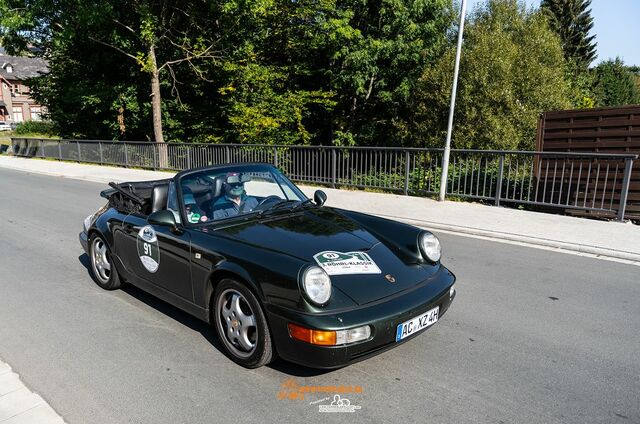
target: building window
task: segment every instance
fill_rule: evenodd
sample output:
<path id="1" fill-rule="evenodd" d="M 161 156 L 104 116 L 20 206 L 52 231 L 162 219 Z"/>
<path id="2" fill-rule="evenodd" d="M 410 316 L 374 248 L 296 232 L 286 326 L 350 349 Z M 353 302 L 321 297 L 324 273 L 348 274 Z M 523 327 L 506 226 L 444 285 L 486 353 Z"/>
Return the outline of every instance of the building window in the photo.
<path id="1" fill-rule="evenodd" d="M 18 96 L 22 94 L 22 87 L 20 83 L 16 83 L 18 84 L 11 84 L 10 90 L 12 94 L 13 97 Z"/>
<path id="2" fill-rule="evenodd" d="M 13 107 L 13 118 L 15 122 L 23 122 L 23 111 L 21 106 L 17 106 L 19 107 Z"/>
<path id="3" fill-rule="evenodd" d="M 31 120 L 38 121 L 42 120 L 41 115 L 41 107 L 39 106 L 32 106 L 30 109 Z"/>

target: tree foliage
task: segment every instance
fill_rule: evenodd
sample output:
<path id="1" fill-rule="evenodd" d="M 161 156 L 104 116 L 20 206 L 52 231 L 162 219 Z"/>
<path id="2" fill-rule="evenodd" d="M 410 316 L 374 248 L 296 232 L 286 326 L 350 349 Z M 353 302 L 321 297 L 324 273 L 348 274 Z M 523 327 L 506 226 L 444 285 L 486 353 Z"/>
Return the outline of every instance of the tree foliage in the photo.
<path id="1" fill-rule="evenodd" d="M 559 39 L 548 27 L 545 18 L 538 12 L 526 10 L 523 5 L 509 0 L 491 0 L 486 5 L 475 10 L 466 26 L 454 121 L 453 146 L 459 148 L 533 149 L 538 115 L 544 111 L 570 107 L 570 92 L 565 76 L 565 64 Z M 413 117 L 415 144 L 440 147 L 444 143 L 455 52 L 455 46 L 452 40 L 451 46 L 434 66 L 426 69 L 421 78 L 414 108 L 416 112 Z"/>
<path id="2" fill-rule="evenodd" d="M 30 52 L 48 59 L 50 74 L 30 81 L 34 98 L 46 106 L 59 134 L 66 137 L 141 140 L 158 140 L 158 117 L 166 141 L 227 142 L 285 144 L 443 146 L 455 52 L 455 11 L 449 0 L 221 0 L 213 3 L 205 0 L 93 0 L 0 0 L 0 41 L 10 53 Z M 558 108 L 591 107 L 611 101 L 598 98 L 609 95 L 609 70 L 585 71 L 596 47 L 588 33 L 592 24 L 588 0 L 544 0 L 543 11 L 528 10 L 515 0 L 490 0 L 470 16 L 465 32 L 453 144 L 458 147 L 532 148 L 538 113 Z"/>
<path id="3" fill-rule="evenodd" d="M 623 62 L 619 57 L 614 60 L 604 61 L 592 70 L 595 81 L 595 89 L 601 106 L 619 106 L 631 104 L 640 104 L 640 91 L 636 83 L 636 76 L 631 68 L 625 66 Z"/>
<path id="4" fill-rule="evenodd" d="M 450 9 L 446 0 L 303 0 L 295 2 L 284 0 L 224 0 L 220 2 L 148 0 L 98 0 L 93 2 L 33 0 L 26 9 L 21 0 L 4 0 L 0 24 L 3 41 L 14 53 L 32 45 L 49 61 L 51 74 L 34 83 L 34 96 L 48 107 L 63 136 L 154 139 L 149 94 L 162 99 L 162 118 L 168 140 L 227 141 L 285 143 L 387 144 L 396 142 L 397 127 L 402 124 L 412 92 L 422 69 L 437 57 L 450 24 Z M 149 89 L 149 76 L 158 71 L 161 96 Z"/>
<path id="5" fill-rule="evenodd" d="M 586 70 L 596 57 L 596 48 L 595 35 L 588 35 L 593 27 L 593 21 L 590 8 L 591 0 L 542 0 L 541 5 L 541 9 L 548 17 L 551 28 L 559 35 L 562 41 L 562 46 L 567 60 L 573 61 L 581 68 Z"/>

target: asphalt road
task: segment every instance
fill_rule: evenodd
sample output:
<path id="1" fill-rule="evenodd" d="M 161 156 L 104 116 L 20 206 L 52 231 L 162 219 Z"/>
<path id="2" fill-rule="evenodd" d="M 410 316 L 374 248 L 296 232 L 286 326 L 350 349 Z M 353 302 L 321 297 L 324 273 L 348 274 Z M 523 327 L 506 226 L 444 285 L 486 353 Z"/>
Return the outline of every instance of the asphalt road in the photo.
<path id="1" fill-rule="evenodd" d="M 86 268 L 88 261 L 77 240 L 83 218 L 103 204 L 98 192 L 104 185 L 0 169 L 0 356 L 16 370 L 31 389 L 43 396 L 68 423 L 170 423 L 311 422 L 532 423 L 640 423 L 640 306 L 640 267 L 441 233 L 445 263 L 458 275 L 458 295 L 452 308 L 433 328 L 406 344 L 364 362 L 330 372 L 315 371 L 281 362 L 252 371 L 236 366 L 221 353 L 212 329 L 192 317 L 134 288 L 109 293 L 95 286 Z M 320 414 L 318 405 L 331 402 L 310 403 L 332 394 L 310 393 L 303 399 L 278 399 L 283 383 L 304 386 L 361 386 L 362 392 L 342 395 L 361 408 L 350 414 Z"/>

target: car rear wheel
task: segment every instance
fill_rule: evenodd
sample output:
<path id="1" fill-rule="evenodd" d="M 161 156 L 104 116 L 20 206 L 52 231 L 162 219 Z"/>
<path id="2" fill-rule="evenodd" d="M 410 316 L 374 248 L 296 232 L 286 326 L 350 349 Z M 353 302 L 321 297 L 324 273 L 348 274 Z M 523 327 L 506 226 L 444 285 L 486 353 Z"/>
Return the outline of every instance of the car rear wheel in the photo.
<path id="1" fill-rule="evenodd" d="M 90 239 L 90 244 L 89 254 L 91 262 L 91 267 L 95 281 L 102 288 L 108 290 L 114 290 L 120 288 L 121 284 L 121 281 L 113 263 L 110 250 L 107 244 L 101 236 L 94 234 Z"/>
<path id="2" fill-rule="evenodd" d="M 275 356 L 268 324 L 259 302 L 252 292 L 244 285 L 232 279 L 224 279 L 217 286 L 212 304 L 214 313 L 214 323 L 218 337 L 222 342 L 227 354 L 237 363 L 248 368 L 258 368 L 272 361 Z"/>

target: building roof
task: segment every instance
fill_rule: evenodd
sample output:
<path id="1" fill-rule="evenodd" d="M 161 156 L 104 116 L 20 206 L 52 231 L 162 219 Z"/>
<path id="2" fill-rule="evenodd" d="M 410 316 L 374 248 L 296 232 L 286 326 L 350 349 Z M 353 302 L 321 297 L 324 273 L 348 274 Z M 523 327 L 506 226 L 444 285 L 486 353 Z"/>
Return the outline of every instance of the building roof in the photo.
<path id="1" fill-rule="evenodd" d="M 43 75 L 48 72 L 47 64 L 43 59 L 37 58 L 10 56 L 5 54 L 4 50 L 0 50 L 0 75 L 6 79 L 22 80 Z M 10 65 L 12 68 L 12 72 L 8 72 L 7 69 Z"/>

